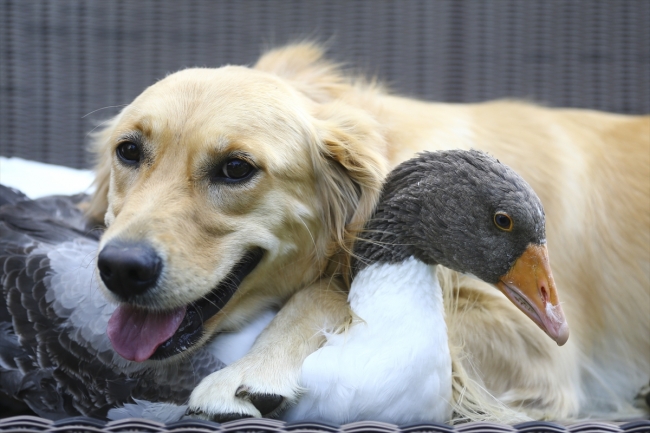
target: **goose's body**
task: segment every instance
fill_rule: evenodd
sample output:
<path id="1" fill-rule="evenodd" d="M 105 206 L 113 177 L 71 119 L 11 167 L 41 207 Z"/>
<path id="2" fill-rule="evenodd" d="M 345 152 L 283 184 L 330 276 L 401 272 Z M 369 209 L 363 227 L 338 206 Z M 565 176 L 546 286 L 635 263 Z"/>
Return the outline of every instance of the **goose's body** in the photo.
<path id="1" fill-rule="evenodd" d="M 352 285 L 349 298 L 351 310 L 362 320 L 355 324 L 348 333 L 330 335 L 325 346 L 307 358 L 304 364 L 301 385 L 307 391 L 298 404 L 285 415 L 286 420 L 321 419 L 340 424 L 367 419 L 395 423 L 399 425 L 434 420 L 442 421 L 450 419 L 451 387 L 451 359 L 448 347 L 442 292 L 435 273 L 435 266 L 429 266 L 412 257 L 401 263 L 372 264 L 358 273 Z"/>
<path id="2" fill-rule="evenodd" d="M 452 405 L 452 360 L 448 343 L 442 292 L 436 274 L 436 266 L 440 264 L 478 277 L 516 295 L 510 298 L 561 345 L 568 336 L 568 329 L 558 302 L 546 254 L 543 207 L 530 187 L 510 169 L 480 152 L 450 151 L 424 154 L 397 167 L 388 178 L 374 214 L 355 245 L 356 271 L 349 294 L 350 307 L 357 320 L 346 333 L 328 335 L 326 344 L 306 359 L 302 367 L 301 385 L 305 390 L 299 401 L 284 415 L 287 420 L 314 419 L 337 423 L 372 420 L 406 424 L 418 422 L 442 422 L 450 420 Z"/>

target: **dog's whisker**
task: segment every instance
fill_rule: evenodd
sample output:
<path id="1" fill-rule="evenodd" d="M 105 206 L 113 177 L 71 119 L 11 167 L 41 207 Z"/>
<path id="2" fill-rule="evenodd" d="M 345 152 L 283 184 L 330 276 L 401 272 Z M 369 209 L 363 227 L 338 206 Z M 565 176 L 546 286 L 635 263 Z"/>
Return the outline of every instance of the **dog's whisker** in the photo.
<path id="1" fill-rule="evenodd" d="M 317 247 L 317 245 L 314 237 L 310 229 L 307 225 L 306 223 L 300 215 L 296 215 L 298 219 L 304 226 L 307 231 L 308 232 L 312 242 L 313 247 L 316 249 Z"/>
<path id="2" fill-rule="evenodd" d="M 97 112 L 107 109 L 114 108 L 120 108 L 125 107 L 129 104 L 119 104 L 121 105 L 104 106 L 106 107 L 99 108 L 90 112 L 86 114 L 81 117 L 82 119 Z"/>
<path id="3" fill-rule="evenodd" d="M 111 119 L 105 119 L 99 123 L 89 131 L 86 135 L 86 137 L 89 137 L 93 135 L 98 129 L 102 128 L 108 124 L 113 120 Z"/>

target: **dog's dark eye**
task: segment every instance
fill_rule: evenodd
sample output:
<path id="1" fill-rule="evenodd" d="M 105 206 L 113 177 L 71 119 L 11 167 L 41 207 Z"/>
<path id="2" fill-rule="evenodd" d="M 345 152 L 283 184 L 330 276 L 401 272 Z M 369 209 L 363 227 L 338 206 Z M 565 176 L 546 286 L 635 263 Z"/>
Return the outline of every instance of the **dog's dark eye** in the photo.
<path id="1" fill-rule="evenodd" d="M 140 149 L 138 145 L 132 142 L 127 141 L 122 143 L 118 145 L 116 152 L 118 156 L 124 163 L 132 165 L 136 164 L 140 162 L 141 154 Z"/>
<path id="2" fill-rule="evenodd" d="M 513 222 L 510 216 L 503 212 L 497 212 L 494 216 L 494 222 L 497 227 L 502 230 L 507 231 L 511 231 L 513 227 Z"/>
<path id="3" fill-rule="evenodd" d="M 248 177 L 253 171 L 253 166 L 247 162 L 241 159 L 234 158 L 226 161 L 221 168 L 221 177 L 231 180 L 242 180 Z"/>

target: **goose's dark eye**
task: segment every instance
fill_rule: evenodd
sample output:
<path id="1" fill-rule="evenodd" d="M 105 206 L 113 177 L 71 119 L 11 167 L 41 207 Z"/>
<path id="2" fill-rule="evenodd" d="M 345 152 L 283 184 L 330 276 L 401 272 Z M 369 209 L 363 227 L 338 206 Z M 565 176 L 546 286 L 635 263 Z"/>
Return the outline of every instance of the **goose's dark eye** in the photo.
<path id="1" fill-rule="evenodd" d="M 494 216 L 494 222 L 497 227 L 502 230 L 507 231 L 511 231 L 513 227 L 513 222 L 510 216 L 505 213 L 501 212 L 497 212 Z"/>
<path id="2" fill-rule="evenodd" d="M 221 166 L 220 171 L 217 175 L 218 178 L 224 179 L 228 181 L 236 181 L 243 180 L 247 178 L 251 175 L 254 170 L 254 168 L 251 164 L 244 160 L 236 158 L 233 158 L 228 160 Z"/>
<path id="3" fill-rule="evenodd" d="M 136 163 L 140 162 L 141 154 L 140 149 L 138 145 L 132 142 L 127 141 L 122 143 L 118 145 L 116 152 L 119 158 L 125 163 L 131 165 L 138 164 Z"/>

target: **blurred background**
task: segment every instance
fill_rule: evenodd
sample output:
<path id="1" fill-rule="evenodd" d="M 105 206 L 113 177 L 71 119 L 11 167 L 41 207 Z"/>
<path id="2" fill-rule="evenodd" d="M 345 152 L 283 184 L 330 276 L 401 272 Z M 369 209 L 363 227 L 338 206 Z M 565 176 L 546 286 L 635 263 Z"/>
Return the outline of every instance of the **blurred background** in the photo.
<path id="1" fill-rule="evenodd" d="M 328 1 L 248 0 L 56 0 L 0 0 L 0 156 L 14 156 L 79 168 L 89 167 L 92 161 L 86 149 L 88 132 L 135 98 L 144 88 L 173 71 L 192 66 L 215 67 L 226 64 L 252 64 L 266 48 L 305 38 L 327 42 L 332 57 L 349 65 L 354 71 L 377 77 L 396 92 L 432 101 L 473 102 L 505 97 L 523 99 L 551 106 L 590 108 L 622 113 L 650 113 L 650 0 L 493 0 L 332 0 Z"/>

